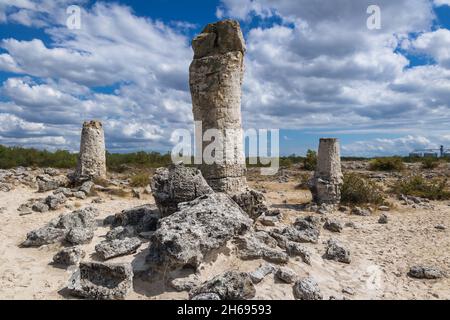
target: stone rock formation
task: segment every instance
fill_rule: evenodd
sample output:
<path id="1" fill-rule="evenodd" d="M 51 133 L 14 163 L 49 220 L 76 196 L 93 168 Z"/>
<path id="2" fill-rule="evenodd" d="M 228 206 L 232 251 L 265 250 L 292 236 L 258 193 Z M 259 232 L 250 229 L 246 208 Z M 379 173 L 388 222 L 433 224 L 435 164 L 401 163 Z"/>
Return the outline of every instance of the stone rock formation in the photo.
<path id="1" fill-rule="evenodd" d="M 255 296 L 256 292 L 254 285 L 249 274 L 245 272 L 229 271 L 221 274 L 193 289 L 189 294 L 190 298 L 192 299 L 200 294 L 213 293 L 219 296 L 221 300 L 242 300 L 251 299 Z"/>
<path id="2" fill-rule="evenodd" d="M 81 136 L 80 149 L 77 166 L 74 178 L 78 181 L 83 181 L 90 180 L 94 178 L 106 178 L 106 164 L 105 141 L 104 133 L 102 123 L 98 121 L 86 121 L 83 125 Z"/>
<path id="3" fill-rule="evenodd" d="M 149 254 L 147 258 L 153 269 L 168 270 L 186 266 L 198 267 L 209 253 L 224 246 L 234 236 L 242 234 L 251 228 L 252 220 L 225 194 L 219 193 L 202 196 L 191 202 L 179 204 L 179 211 L 159 221 L 159 227 L 152 236 L 150 240 Z"/>
<path id="4" fill-rule="evenodd" d="M 151 186 L 153 195 L 162 217 L 172 214 L 178 210 L 178 203 L 187 202 L 194 200 L 200 196 L 213 193 L 214 192 L 204 179 L 200 170 L 193 168 L 189 168 L 182 165 L 171 165 L 167 168 L 161 168 L 157 169 L 151 180 Z"/>
<path id="5" fill-rule="evenodd" d="M 53 258 L 53 262 L 56 264 L 67 266 L 74 265 L 78 264 L 84 258 L 86 254 L 84 250 L 80 247 L 76 246 L 77 247 L 71 247 L 65 248 L 58 252 Z"/>
<path id="6" fill-rule="evenodd" d="M 208 129 L 217 129 L 222 136 L 221 144 L 223 156 L 212 164 L 203 164 L 200 169 L 208 183 L 215 191 L 231 193 L 241 190 L 247 186 L 245 175 L 246 170 L 243 146 L 243 140 L 241 120 L 241 87 L 243 79 L 244 67 L 245 42 L 238 21 L 224 20 L 206 26 L 201 33 L 192 42 L 194 53 L 194 58 L 190 66 L 190 88 L 192 97 L 194 120 L 202 123 L 202 136 Z M 209 145 L 210 141 L 203 141 L 202 151 Z"/>
<path id="7" fill-rule="evenodd" d="M 293 288 L 293 292 L 295 299 L 302 300 L 321 300 L 323 299 L 323 295 L 322 295 L 319 287 L 317 282 L 313 279 L 313 278 L 309 277 L 304 279 L 298 280 L 295 284 Z"/>
<path id="8" fill-rule="evenodd" d="M 140 239 L 136 237 L 132 238 L 127 238 L 122 239 L 108 240 L 102 242 L 95 246 L 95 250 L 101 259 L 106 260 L 125 255 L 131 254 L 135 252 L 140 247 L 142 243 Z"/>
<path id="9" fill-rule="evenodd" d="M 341 168 L 340 151 L 338 139 L 330 138 L 320 139 L 319 149 L 316 169 L 313 178 L 310 182 L 310 187 L 313 197 L 313 201 L 319 204 L 337 204 L 340 202 L 341 192 L 341 187 L 343 183 L 343 176 Z"/>
<path id="10" fill-rule="evenodd" d="M 133 281 L 133 272 L 130 264 L 114 264 L 90 262 L 81 262 L 79 268 L 72 276 L 69 282 L 68 288 L 72 295 L 92 299 L 100 300 L 123 299 L 132 287 Z"/>

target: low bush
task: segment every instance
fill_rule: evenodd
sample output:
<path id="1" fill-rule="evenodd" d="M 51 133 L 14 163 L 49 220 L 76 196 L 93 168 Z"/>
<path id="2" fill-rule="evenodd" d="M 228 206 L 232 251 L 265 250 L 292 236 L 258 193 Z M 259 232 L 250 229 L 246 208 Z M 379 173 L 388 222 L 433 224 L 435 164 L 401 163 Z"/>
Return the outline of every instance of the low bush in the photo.
<path id="1" fill-rule="evenodd" d="M 436 158 L 425 158 L 421 161 L 422 165 L 422 168 L 425 169 L 434 169 L 438 167 L 440 163 L 440 161 Z"/>
<path id="2" fill-rule="evenodd" d="M 305 158 L 303 162 L 303 166 L 305 170 L 312 171 L 313 171 L 316 169 L 317 163 L 317 152 L 312 150 L 308 150 Z"/>
<path id="3" fill-rule="evenodd" d="M 369 169 L 373 171 L 401 171 L 404 169 L 404 165 L 403 161 L 401 157 L 386 157 L 384 158 L 378 158 L 371 161 L 369 165 Z"/>
<path id="4" fill-rule="evenodd" d="M 446 200 L 450 199 L 450 192 L 449 192 L 446 179 L 426 179 L 419 175 L 415 175 L 398 180 L 393 186 L 392 190 L 395 194 L 399 195 L 404 194 L 402 195 L 414 196 L 424 198 L 431 200 Z"/>
<path id="5" fill-rule="evenodd" d="M 133 187 L 146 187 L 149 183 L 150 182 L 149 175 L 148 173 L 142 172 L 143 173 L 138 173 L 132 176 L 131 179 L 130 185 Z"/>
<path id="6" fill-rule="evenodd" d="M 363 205 L 368 204 L 381 205 L 384 201 L 384 197 L 381 188 L 373 182 L 355 173 L 344 174 L 343 185 L 341 191 L 341 203 L 348 205 Z"/>

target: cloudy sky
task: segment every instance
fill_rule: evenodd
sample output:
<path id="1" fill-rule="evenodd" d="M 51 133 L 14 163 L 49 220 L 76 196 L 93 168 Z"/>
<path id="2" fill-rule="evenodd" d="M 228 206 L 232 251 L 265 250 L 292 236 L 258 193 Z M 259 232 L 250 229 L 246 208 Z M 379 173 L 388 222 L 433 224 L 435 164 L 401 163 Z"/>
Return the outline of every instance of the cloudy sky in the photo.
<path id="1" fill-rule="evenodd" d="M 41 148 L 78 150 L 81 124 L 86 119 L 98 119 L 104 122 L 109 152 L 125 152 L 139 150 L 167 151 L 172 148 L 171 135 L 175 129 L 192 127 L 191 99 L 188 84 L 188 68 L 193 55 L 189 41 L 208 23 L 224 18 L 239 19 L 247 42 L 246 68 L 242 109 L 245 128 L 279 128 L 282 154 L 304 154 L 307 148 L 317 148 L 318 137 L 340 137 L 343 155 L 371 156 L 376 155 L 405 154 L 416 148 L 437 148 L 441 144 L 450 148 L 450 0 L 154 0 L 148 1 L 0 0 L 0 144 L 28 146 Z M 369 29 L 367 7 L 374 3 L 381 9 L 381 29 Z M 80 29 L 67 28 L 67 7 L 77 4 L 81 10 Z"/>

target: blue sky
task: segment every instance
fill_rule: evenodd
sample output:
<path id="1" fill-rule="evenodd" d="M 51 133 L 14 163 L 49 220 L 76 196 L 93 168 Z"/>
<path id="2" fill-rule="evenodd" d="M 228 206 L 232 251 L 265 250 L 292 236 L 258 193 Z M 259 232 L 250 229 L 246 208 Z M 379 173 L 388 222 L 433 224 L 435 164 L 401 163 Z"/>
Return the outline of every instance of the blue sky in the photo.
<path id="1" fill-rule="evenodd" d="M 281 154 L 304 154 L 308 148 L 316 148 L 320 137 L 340 137 L 343 155 L 364 156 L 406 154 L 416 148 L 435 148 L 442 144 L 450 147 L 450 0 L 402 0 L 394 1 L 338 0 L 334 1 L 320 0 L 196 0 L 192 1 L 170 0 L 134 1 L 0 0 L 0 144 L 78 150 L 81 123 L 86 119 L 96 118 L 104 121 L 108 148 L 111 152 L 127 152 L 137 150 L 170 151 L 174 142 L 172 134 L 175 129 L 192 128 L 191 102 L 188 84 L 188 68 L 193 56 L 189 41 L 208 23 L 224 18 L 239 19 L 247 43 L 246 68 L 243 89 L 242 109 L 244 128 L 279 128 Z M 376 2 L 381 11 L 381 30 L 369 30 L 366 25 L 367 7 Z M 74 4 L 81 8 L 81 30 L 71 30 L 66 27 L 67 7 Z"/>

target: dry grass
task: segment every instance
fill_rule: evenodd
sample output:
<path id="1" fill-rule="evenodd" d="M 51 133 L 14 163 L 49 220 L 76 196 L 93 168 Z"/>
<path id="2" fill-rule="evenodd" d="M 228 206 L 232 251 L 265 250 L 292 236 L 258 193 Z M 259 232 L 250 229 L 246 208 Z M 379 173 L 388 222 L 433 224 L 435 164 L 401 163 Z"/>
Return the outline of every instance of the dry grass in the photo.
<path id="1" fill-rule="evenodd" d="M 344 175 L 344 181 L 341 192 L 341 203 L 348 205 L 367 205 L 369 204 L 380 205 L 384 203 L 384 197 L 381 188 L 373 182 L 357 174 L 353 173 L 349 173 Z"/>

